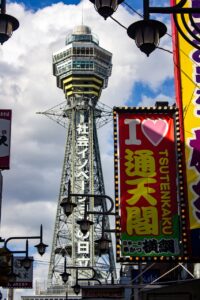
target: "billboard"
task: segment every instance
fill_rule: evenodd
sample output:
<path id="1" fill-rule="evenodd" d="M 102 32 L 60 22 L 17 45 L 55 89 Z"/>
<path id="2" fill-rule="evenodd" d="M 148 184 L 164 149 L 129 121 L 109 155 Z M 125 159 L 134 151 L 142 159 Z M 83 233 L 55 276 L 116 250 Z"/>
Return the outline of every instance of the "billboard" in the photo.
<path id="1" fill-rule="evenodd" d="M 10 167 L 10 148 L 11 130 L 11 121 L 12 111 L 7 109 L 0 109 L 0 170 L 9 169 Z"/>
<path id="2" fill-rule="evenodd" d="M 30 268 L 28 269 L 24 268 L 22 265 L 22 260 L 25 258 L 21 256 L 18 256 L 20 257 L 14 256 L 13 259 L 13 272 L 16 276 L 16 280 L 14 281 L 8 281 L 6 285 L 4 285 L 4 287 L 11 288 L 32 288 L 33 278 L 33 261 Z M 33 260 L 33 257 L 31 257 L 29 258 Z"/>
<path id="3" fill-rule="evenodd" d="M 188 202 L 190 225 L 189 223 L 190 231 L 191 246 L 190 249 L 190 260 L 195 261 L 200 261 L 200 178 L 200 106 L 199 108 L 200 100 L 200 51 L 189 44 L 183 38 L 176 30 L 173 23 L 173 43 L 174 49 L 175 71 L 176 101 L 180 112 L 181 134 L 182 149 L 185 159 L 185 170 L 186 176 L 184 192 Z M 193 14 L 193 21 L 196 27 L 200 29 L 200 14 Z M 200 7 L 200 2 L 196 0 L 187 1 L 187 7 Z M 185 26 L 180 17 L 178 19 L 181 30 L 187 34 L 184 28 Z M 171 5 L 178 4 L 179 0 L 171 0 Z M 189 25 L 190 19 L 186 17 L 185 23 Z"/>
<path id="4" fill-rule="evenodd" d="M 184 260 L 187 254 L 187 220 L 183 194 L 182 163 L 180 148 L 179 128 L 176 122 L 178 111 L 173 107 L 156 107 L 149 108 L 114 108 L 114 129 L 115 151 L 115 172 L 116 204 L 119 209 L 120 223 L 117 219 L 117 225 L 120 229 L 117 238 L 117 260 L 120 261 L 126 258 L 129 260 L 154 260 L 158 259 L 163 260 Z"/>

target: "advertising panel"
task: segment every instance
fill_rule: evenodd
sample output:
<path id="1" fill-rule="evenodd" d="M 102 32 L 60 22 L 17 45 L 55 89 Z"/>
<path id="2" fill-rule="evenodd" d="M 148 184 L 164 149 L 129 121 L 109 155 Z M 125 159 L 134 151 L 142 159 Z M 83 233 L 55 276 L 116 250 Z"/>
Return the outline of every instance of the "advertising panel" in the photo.
<path id="1" fill-rule="evenodd" d="M 16 280 L 14 281 L 8 281 L 5 287 L 10 288 L 32 288 L 33 276 L 33 261 L 32 263 L 29 269 L 24 268 L 22 264 L 22 260 L 25 258 L 21 256 L 17 257 L 13 257 L 13 272 L 16 276 Z M 33 260 L 33 257 L 29 257 L 32 259 Z"/>
<path id="2" fill-rule="evenodd" d="M 4 109 L 0 109 L 0 170 L 9 169 L 10 167 L 10 148 L 11 130 L 11 121 L 12 111 L 10 110 Z"/>
<path id="3" fill-rule="evenodd" d="M 181 139 L 183 147 L 183 153 L 185 153 L 185 170 L 186 174 L 185 195 L 188 202 L 190 225 L 190 237 L 191 241 L 190 260 L 199 261 L 200 257 L 200 178 L 200 106 L 199 108 L 200 100 L 200 50 L 196 49 L 186 42 L 180 34 L 178 34 L 173 23 L 173 43 L 174 49 L 175 71 L 176 101 L 180 111 L 180 122 L 183 124 L 181 132 Z M 196 0 L 187 1 L 187 6 L 192 7 L 200 7 L 200 1 Z M 193 14 L 193 20 L 197 28 L 200 28 L 200 14 Z M 186 33 L 185 26 L 180 17 L 178 19 L 182 31 Z M 177 4 L 180 0 L 171 0 L 171 5 Z M 189 18 L 186 18 L 186 24 L 189 24 Z"/>
<path id="4" fill-rule="evenodd" d="M 159 111 L 156 107 L 147 109 L 135 108 L 130 108 L 126 109 L 114 108 L 114 115 L 116 116 L 117 132 L 117 149 L 115 148 L 118 159 L 117 173 L 119 177 L 116 184 L 119 188 L 119 199 L 121 223 L 120 244 L 122 257 L 126 256 L 145 259 L 145 258 L 158 257 L 162 259 L 169 259 L 182 256 L 187 247 L 183 242 L 182 235 L 186 229 L 185 224 L 180 232 L 180 223 L 183 217 L 185 223 L 185 215 L 180 217 L 178 206 L 178 195 L 180 199 L 180 194 L 179 190 L 181 187 L 178 183 L 182 165 L 178 161 L 178 153 L 175 135 L 175 129 L 178 130 L 175 125 L 175 109 Z"/>

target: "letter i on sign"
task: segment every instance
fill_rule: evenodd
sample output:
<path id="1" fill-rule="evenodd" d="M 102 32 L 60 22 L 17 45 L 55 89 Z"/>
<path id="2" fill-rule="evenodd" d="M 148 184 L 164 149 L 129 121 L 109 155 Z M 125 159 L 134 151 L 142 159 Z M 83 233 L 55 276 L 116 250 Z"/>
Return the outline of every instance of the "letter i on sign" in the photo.
<path id="1" fill-rule="evenodd" d="M 136 126 L 142 122 L 138 119 L 125 119 L 124 122 L 125 125 L 126 123 L 129 127 L 129 139 L 126 139 L 125 142 L 126 145 L 141 145 L 141 140 L 137 139 L 136 132 Z"/>

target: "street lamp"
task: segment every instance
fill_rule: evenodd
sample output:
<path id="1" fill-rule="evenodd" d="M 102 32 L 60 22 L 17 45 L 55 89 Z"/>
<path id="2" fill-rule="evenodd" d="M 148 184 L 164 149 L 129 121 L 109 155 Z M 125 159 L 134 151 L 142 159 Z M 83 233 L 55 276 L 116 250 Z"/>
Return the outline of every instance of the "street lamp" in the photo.
<path id="1" fill-rule="evenodd" d="M 11 272 L 9 275 L 9 281 L 15 281 L 16 277 L 16 274 L 13 273 L 13 254 L 25 254 L 25 256 L 21 261 L 22 266 L 27 270 L 31 267 L 33 260 L 30 256 L 29 258 L 28 249 L 28 240 L 31 239 L 40 239 L 40 243 L 34 247 L 38 248 L 37 249 L 39 254 L 42 256 L 45 252 L 47 245 L 42 242 L 43 237 L 43 233 L 42 226 L 41 224 L 40 231 L 40 235 L 38 236 L 19 237 L 11 237 L 6 240 L 1 239 L 1 242 L 4 241 L 4 246 L 3 248 L 10 253 L 11 253 L 12 256 L 11 257 L 12 262 L 11 263 Z M 24 250 L 12 250 L 8 249 L 7 245 L 9 241 L 14 240 L 18 240 L 20 239 L 26 239 L 26 249 Z"/>
<path id="2" fill-rule="evenodd" d="M 40 234 L 39 239 L 40 237 L 40 243 L 34 246 L 36 247 L 38 252 L 41 256 L 45 253 L 46 249 L 46 248 L 49 246 L 43 243 L 43 228 L 41 224 L 40 229 Z"/>
<path id="3" fill-rule="evenodd" d="M 84 215 L 83 219 L 77 221 L 77 225 L 78 224 L 80 225 L 80 229 L 84 236 L 85 235 L 86 235 L 89 230 L 90 230 L 90 226 L 94 224 L 94 222 L 90 221 L 87 217 L 87 210 L 88 196 L 85 201 L 84 214 Z"/>
<path id="4" fill-rule="evenodd" d="M 106 237 L 105 232 L 115 232 L 115 229 L 113 229 L 105 230 L 105 217 L 106 215 L 111 216 L 111 215 L 116 216 L 116 212 L 113 212 L 114 207 L 114 203 L 112 198 L 106 195 L 86 194 L 71 193 L 71 189 L 70 180 L 68 183 L 68 195 L 66 198 L 68 202 L 71 202 L 71 197 L 75 196 L 80 197 L 86 197 L 84 208 L 84 214 L 83 219 L 76 221 L 80 226 L 80 230 L 85 236 L 90 229 L 90 226 L 94 224 L 94 222 L 90 221 L 87 216 L 91 214 L 92 215 L 103 215 L 102 222 L 102 234 L 100 239 L 94 241 L 98 246 L 100 254 L 104 254 L 108 252 L 111 240 Z M 90 198 L 94 198 L 94 200 L 98 201 L 102 201 L 105 199 L 109 200 L 110 204 L 110 206 L 109 210 L 105 211 L 88 211 L 87 209 L 88 199 Z M 68 209 L 66 216 L 68 217 L 73 211 L 73 209 L 69 210 Z M 61 203 L 60 205 L 63 207 L 64 213 L 65 211 L 65 205 Z"/>
<path id="5" fill-rule="evenodd" d="M 78 295 L 80 292 L 81 287 L 78 283 L 78 269 L 76 269 L 76 282 L 74 286 L 72 286 L 73 289 L 75 294 Z"/>
<path id="6" fill-rule="evenodd" d="M 28 240 L 26 240 L 26 254 L 25 258 L 23 258 L 21 262 L 23 267 L 27 270 L 31 267 L 33 260 L 33 259 L 29 257 L 28 252 Z"/>
<path id="7" fill-rule="evenodd" d="M 95 223 L 91 221 L 86 218 L 84 218 L 82 219 L 77 221 L 77 225 L 78 224 L 80 225 L 80 229 L 84 236 L 85 235 L 86 235 L 90 228 L 90 226 L 94 224 Z"/>
<path id="8" fill-rule="evenodd" d="M 119 4 L 123 2 L 125 0 L 90 0 L 94 5 L 94 6 L 97 11 L 105 20 L 114 13 L 117 9 Z"/>
<path id="9" fill-rule="evenodd" d="M 0 247 L 0 272 L 3 276 L 1 281 L 0 284 L 7 286 L 8 283 L 15 282 L 18 275 L 14 273 L 14 254 L 25 254 L 24 258 L 23 255 L 20 260 L 21 266 L 25 268 L 27 270 L 29 270 L 32 265 L 33 261 L 33 260 L 29 255 L 28 251 L 29 247 L 28 242 L 29 239 L 39 239 L 40 243 L 34 247 L 38 248 L 37 249 L 39 254 L 42 255 L 46 252 L 45 251 L 46 247 L 48 247 L 47 245 L 43 243 L 43 233 L 42 226 L 41 224 L 40 231 L 40 235 L 38 236 L 15 237 L 10 237 L 6 240 L 0 237 L 0 243 L 3 243 L 3 247 Z M 12 240 L 26 240 L 25 249 L 26 250 L 12 250 L 8 248 L 8 243 Z"/>
<path id="10" fill-rule="evenodd" d="M 65 270 L 64 272 L 60 274 L 61 277 L 64 283 L 67 283 L 68 280 L 70 275 L 72 274 L 66 272 Z"/>
<path id="11" fill-rule="evenodd" d="M 61 201 L 60 205 L 63 209 L 64 212 L 67 217 L 71 215 L 74 209 L 77 205 L 78 204 L 73 203 L 71 200 L 71 198 L 69 194 L 70 194 L 70 180 L 68 183 L 68 195 L 67 197 L 63 197 L 62 201 Z"/>
<path id="12" fill-rule="evenodd" d="M 128 36 L 133 39 L 135 39 L 135 42 L 138 48 L 148 56 L 152 52 L 158 47 L 159 43 L 161 37 L 165 35 L 167 31 L 167 28 L 162 22 L 154 20 L 143 20 L 134 23 L 128 27 L 127 32 Z"/>
<path id="13" fill-rule="evenodd" d="M 6 14 L 6 0 L 1 0 L 0 7 L 0 43 L 2 44 L 8 40 L 12 35 L 13 31 L 17 29 L 19 27 L 19 23 L 17 19 L 14 17 L 10 15 Z"/>
<path id="14" fill-rule="evenodd" d="M 64 283 L 67 283 L 68 280 L 70 275 L 72 274 L 66 272 L 67 268 L 66 262 L 66 258 L 65 256 L 64 263 L 64 272 L 60 274 L 61 277 Z"/>
<path id="15" fill-rule="evenodd" d="M 73 286 L 72 287 L 74 291 L 74 292 L 77 296 L 80 292 L 81 287 L 78 283 L 77 281 L 76 284 Z"/>
<path id="16" fill-rule="evenodd" d="M 135 40 L 136 44 L 142 52 L 144 52 L 148 57 L 150 53 L 154 51 L 159 44 L 160 38 L 166 34 L 167 30 L 166 26 L 161 22 L 154 20 L 150 19 L 150 14 L 172 14 L 176 28 L 184 39 L 195 48 L 200 50 L 200 46 L 198 44 L 200 43 L 200 39 L 198 35 L 200 34 L 200 29 L 197 25 L 193 19 L 193 14 L 200 14 L 200 8 L 197 3 L 195 7 L 183 7 L 187 5 L 187 0 L 180 0 L 178 4 L 168 7 L 158 7 L 150 6 L 149 0 L 143 0 L 143 20 L 134 23 L 129 26 L 127 30 L 127 33 L 129 37 Z M 99 14 L 105 18 L 110 17 L 117 9 L 119 4 L 125 0 L 90 0 L 94 5 Z M 182 29 L 179 23 L 178 16 L 181 15 L 181 21 L 183 26 L 185 30 Z M 189 26 L 186 20 L 187 16 L 190 21 Z"/>
<path id="17" fill-rule="evenodd" d="M 102 234 L 100 239 L 94 241 L 98 246 L 98 248 L 100 255 L 103 254 L 104 254 L 108 253 L 110 246 L 111 241 L 107 236 L 105 233 L 108 232 L 116 232 L 116 230 L 114 229 L 105 230 L 105 217 L 103 214 L 102 223 Z"/>
<path id="18" fill-rule="evenodd" d="M 115 230 L 105 230 L 105 218 L 106 214 L 107 216 L 111 215 L 116 216 L 116 212 L 113 212 L 114 204 L 112 198 L 106 195 L 102 195 L 86 194 L 88 195 L 82 194 L 72 194 L 70 195 L 77 196 L 87 196 L 85 203 L 84 218 L 80 220 L 76 221 L 78 225 L 79 223 L 81 232 L 85 235 L 89 230 L 91 225 L 95 224 L 93 222 L 87 219 L 87 215 L 101 215 L 103 216 L 102 221 L 102 235 L 100 239 L 95 241 L 99 246 L 100 253 L 102 253 L 102 254 L 107 252 L 109 248 L 109 243 L 112 241 L 105 236 L 105 232 L 115 232 Z M 94 198 L 99 201 L 103 201 L 103 199 L 107 199 L 110 201 L 111 205 L 109 210 L 105 211 L 89 211 L 87 210 L 87 206 L 88 198 L 90 198 L 90 197 Z"/>
<path id="19" fill-rule="evenodd" d="M 39 239 L 40 241 L 40 243 L 34 246 L 37 248 L 38 253 L 42 256 L 45 252 L 48 245 L 44 244 L 43 241 L 43 229 L 41 224 L 40 229 L 40 234 L 39 236 L 35 236 L 17 237 L 11 237 L 6 240 L 5 239 L 4 245 L 5 249 L 6 249 L 12 253 L 25 253 L 27 257 L 27 249 L 28 243 L 27 241 L 30 239 Z M 26 250 L 9 250 L 7 246 L 8 242 L 12 240 L 20 240 L 20 239 L 24 240 L 25 239 L 26 241 Z"/>
<path id="20" fill-rule="evenodd" d="M 72 215 L 70 214 L 74 211 L 73 210 L 77 205 L 71 201 L 72 200 L 68 197 L 64 197 L 61 202 L 60 205 L 63 209 L 66 216 Z"/>
<path id="21" fill-rule="evenodd" d="M 96 240 L 95 239 L 95 243 L 99 244 L 98 245 L 99 251 L 100 254 L 104 254 L 108 252 L 110 246 L 111 240 L 109 239 L 104 235 L 102 235 L 100 239 Z"/>
<path id="22" fill-rule="evenodd" d="M 78 295 L 80 292 L 81 287 L 78 282 L 81 281 L 95 281 L 99 283 L 97 284 L 101 284 L 100 280 L 96 278 L 97 274 L 95 269 L 94 268 L 89 266 L 85 267 L 79 266 L 67 266 L 67 265 L 66 256 L 64 259 L 64 272 L 60 274 L 60 275 L 62 279 L 65 284 L 67 283 L 68 279 L 71 274 L 67 272 L 67 268 L 68 269 L 76 270 L 76 281 L 75 285 L 71 286 L 72 289 L 73 287 L 74 293 Z M 87 278 L 79 278 L 78 275 L 78 271 L 81 270 L 87 270 L 92 271 L 92 273 L 91 277 Z"/>

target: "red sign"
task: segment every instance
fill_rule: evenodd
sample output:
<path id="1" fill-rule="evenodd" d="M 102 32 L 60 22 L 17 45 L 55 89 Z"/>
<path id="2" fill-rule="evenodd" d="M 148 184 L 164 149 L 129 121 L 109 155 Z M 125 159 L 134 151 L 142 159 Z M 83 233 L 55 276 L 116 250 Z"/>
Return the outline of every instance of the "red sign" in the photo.
<path id="1" fill-rule="evenodd" d="M 180 247 L 180 218 L 178 212 L 177 194 L 178 188 L 178 182 L 177 177 L 178 171 L 175 135 L 174 113 L 162 113 L 150 110 L 145 112 L 138 111 L 138 109 L 133 109 L 124 111 L 117 110 L 118 122 L 117 121 L 118 133 L 119 167 L 119 193 L 121 216 L 121 252 L 123 256 L 136 256 L 141 257 L 158 256 L 162 257 L 167 256 L 179 256 L 181 252 Z"/>
<path id="2" fill-rule="evenodd" d="M 12 111 L 10 110 L 4 109 L 0 109 L 0 168 L 1 170 L 10 168 L 10 148 L 11 130 L 11 121 Z"/>

